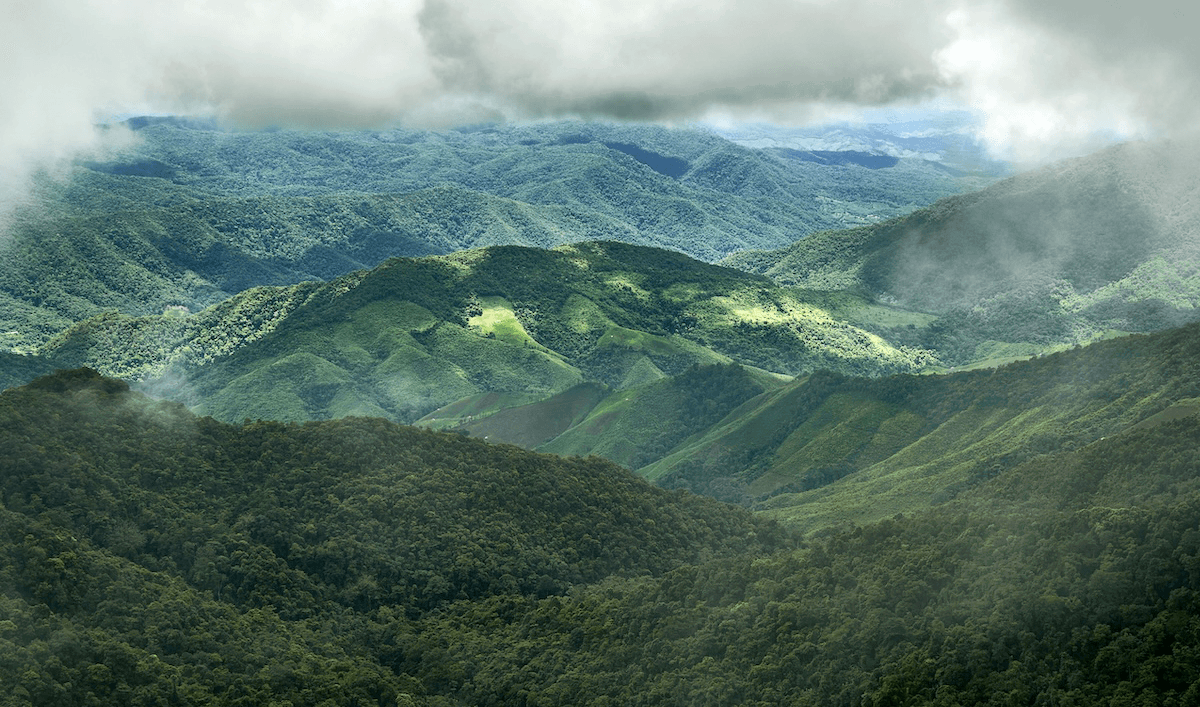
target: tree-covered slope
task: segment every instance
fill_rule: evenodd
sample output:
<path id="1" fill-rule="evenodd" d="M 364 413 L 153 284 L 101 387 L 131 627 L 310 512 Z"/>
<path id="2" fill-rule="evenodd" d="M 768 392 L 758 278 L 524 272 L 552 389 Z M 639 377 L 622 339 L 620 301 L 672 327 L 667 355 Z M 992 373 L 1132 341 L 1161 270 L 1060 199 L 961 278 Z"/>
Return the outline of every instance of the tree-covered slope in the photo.
<path id="1" fill-rule="evenodd" d="M 397 704 L 399 692 L 418 692 L 420 683 L 397 669 L 411 647 L 411 621 L 450 602 L 497 596 L 544 597 L 611 576 L 659 574 L 685 562 L 770 549 L 785 541 L 776 527 L 711 500 L 658 490 L 620 468 L 598 459 L 569 460 L 366 418 L 297 426 L 266 422 L 236 427 L 193 416 L 177 404 L 150 401 L 121 383 L 83 369 L 51 375 L 0 395 L 0 598 L 5 608 L 0 626 L 0 665 L 8 698 L 39 704 L 121 700 L 153 702 L 163 689 L 185 705 L 290 698 L 298 703 Z"/>
<path id="2" fill-rule="evenodd" d="M 758 501 L 770 514 L 810 530 L 845 521 L 863 523 L 937 505 L 1040 454 L 1081 447 L 1136 426 L 1200 411 L 1200 390 L 1195 377 L 1200 347 L 1200 324 L 1155 334 L 1125 337 L 999 368 L 937 376 L 900 376 L 869 381 L 820 372 L 750 400 L 704 433 L 640 472 L 663 485 L 684 487 L 740 502 Z"/>
<path id="3" fill-rule="evenodd" d="M 314 419 L 366 413 L 410 422 L 444 405 L 482 393 L 525 393 L 527 402 L 556 394 L 586 380 L 624 389 L 695 365 L 738 362 L 789 375 L 821 368 L 863 375 L 919 370 L 931 362 L 925 351 L 897 348 L 807 302 L 803 294 L 778 287 L 765 278 L 705 264 L 672 252 L 608 242 L 579 244 L 550 251 L 508 246 L 422 259 L 400 259 L 323 284 L 253 290 L 194 316 L 129 317 L 106 315 L 83 322 L 42 349 L 73 365 L 90 365 L 108 374 L 137 380 L 219 418 Z"/>
<path id="4" fill-rule="evenodd" d="M 739 509 L 649 486 L 607 462 L 535 455 L 510 447 L 363 419 L 319 423 L 226 425 L 130 393 L 123 384 L 81 370 L 0 394 L 0 437 L 9 453 L 0 458 L 0 671 L 6 704 L 122 703 L 352 705 L 886 705 L 1193 704 L 1200 695 L 1200 479 L 1200 425 L 1194 415 L 1164 416 L 1070 450 L 1058 446 L 1034 455 L 937 507 L 845 529 L 827 528 L 798 547 Z"/>
<path id="5" fill-rule="evenodd" d="M 771 276 L 782 283 L 820 289 L 856 289 L 904 308 L 941 315 L 941 320 L 926 329 L 879 331 L 895 341 L 921 342 L 942 352 L 948 360 L 969 361 L 981 357 L 976 347 L 989 341 L 1043 343 L 1086 340 L 1107 330 L 1152 331 L 1192 321 L 1200 298 L 1195 269 L 1200 259 L 1200 212 L 1195 205 L 1200 184 L 1195 177 L 1195 145 L 1170 143 L 1130 143 L 999 182 L 980 192 L 948 198 L 904 217 L 858 229 L 818 234 L 777 252 L 736 254 L 725 263 Z"/>
<path id="6" fill-rule="evenodd" d="M 17 354 L 0 351 L 0 390 L 25 384 L 38 377 L 51 373 L 56 369 L 65 367 L 63 363 L 42 356 Z"/>
<path id="7" fill-rule="evenodd" d="M 310 196 L 340 192 L 407 193 L 446 183 L 538 205 L 577 205 L 585 209 L 639 218 L 649 238 L 670 238 L 672 225 L 654 214 L 662 205 L 677 202 L 690 206 L 706 223 L 719 224 L 734 238 L 763 239 L 785 223 L 820 228 L 889 216 L 981 184 L 982 179 L 954 177 L 938 165 L 914 159 L 895 162 L 890 169 L 871 169 L 851 164 L 827 165 L 782 158 L 771 152 L 742 147 L 706 130 L 643 125 L 570 121 L 517 125 L 485 125 L 440 131 L 403 130 L 322 133 L 291 131 L 228 132 L 167 120 L 143 121 L 136 126 L 141 143 L 125 160 L 95 167 L 110 172 L 133 172 L 140 165 L 154 165 L 151 173 L 172 182 L 216 194 Z M 694 242 L 690 248 L 723 250 L 710 244 Z M 772 216 L 760 210 L 770 204 L 780 211 Z"/>
<path id="8" fill-rule="evenodd" d="M 9 333 L 4 343 L 11 348 L 32 348 L 67 326 L 102 311 L 116 310 L 129 315 L 157 314 L 172 306 L 198 311 L 249 288 L 330 279 L 357 269 L 372 267 L 392 256 L 422 256 L 498 244 L 550 247 L 579 240 L 602 238 L 638 240 L 629 225 L 601 215 L 580 215 L 558 207 L 537 207 L 450 186 L 401 195 L 362 195 L 311 197 L 196 198 L 174 206 L 25 221 L 4 251 L 7 256 L 0 265 L 0 323 Z"/>
<path id="9" fill-rule="evenodd" d="M 442 685 L 465 703 L 502 704 L 516 699 L 553 705 L 578 703 L 578 695 L 595 696 L 585 704 L 680 705 L 1061 705 L 1127 704 L 1188 705 L 1200 698 L 1200 576 L 1195 572 L 1200 555 L 1199 423 L 1192 417 L 1030 460 L 935 509 L 826 533 L 801 550 L 764 557 L 748 556 L 681 568 L 660 578 L 606 583 L 567 596 L 516 605 L 500 601 L 456 605 L 451 613 L 426 622 L 420 654 L 407 664 L 419 675 L 459 659 L 464 667 L 442 674 Z M 443 646 L 474 646 L 466 653 Z"/>

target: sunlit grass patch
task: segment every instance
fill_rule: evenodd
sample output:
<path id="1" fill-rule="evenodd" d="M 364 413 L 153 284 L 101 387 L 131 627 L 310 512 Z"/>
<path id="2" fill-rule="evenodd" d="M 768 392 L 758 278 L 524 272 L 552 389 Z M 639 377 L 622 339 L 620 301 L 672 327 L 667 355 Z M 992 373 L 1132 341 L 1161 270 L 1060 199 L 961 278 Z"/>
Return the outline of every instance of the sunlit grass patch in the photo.
<path id="1" fill-rule="evenodd" d="M 468 325 L 486 336 L 490 336 L 502 341 L 520 345 L 530 345 L 543 349 L 528 333 L 517 317 L 511 303 L 502 297 L 490 296 L 480 298 L 482 309 L 481 313 L 468 319 Z"/>
<path id="2" fill-rule="evenodd" d="M 604 283 L 609 287 L 613 289 L 629 292 L 638 298 L 644 300 L 648 300 L 651 296 L 649 292 L 643 288 L 631 278 L 629 274 L 615 275 L 604 279 Z"/>

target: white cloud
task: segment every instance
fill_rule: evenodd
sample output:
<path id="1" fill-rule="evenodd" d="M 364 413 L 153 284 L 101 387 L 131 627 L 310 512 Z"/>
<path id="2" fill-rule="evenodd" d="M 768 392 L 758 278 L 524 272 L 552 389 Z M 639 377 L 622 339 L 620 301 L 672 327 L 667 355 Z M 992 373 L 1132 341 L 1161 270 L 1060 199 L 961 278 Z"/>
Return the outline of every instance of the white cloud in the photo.
<path id="1" fill-rule="evenodd" d="M 1031 3 L 1015 0 L 1011 2 L 964 3 L 946 17 L 955 39 L 934 55 L 947 84 L 955 87 L 963 98 L 984 116 L 984 137 L 995 153 L 1010 159 L 1033 162 L 1086 152 L 1102 143 L 1118 139 L 1165 136 L 1190 131 L 1197 102 L 1197 72 L 1200 67 L 1200 55 L 1194 42 L 1179 28 L 1200 26 L 1200 9 L 1173 3 L 1123 1 L 1085 4 L 1073 2 Z"/>
<path id="2" fill-rule="evenodd" d="M 1188 127 L 1197 107 L 1199 52 L 1188 33 L 1200 24 L 1200 9 L 1164 2 L 1130 2 L 910 0 L 507 0 L 175 0 L 0 0 L 0 189 L 13 190 L 33 168 L 96 145 L 95 116 L 146 107 L 168 112 L 212 111 L 237 124 L 359 127 L 398 122 L 431 126 L 503 116 L 525 118 L 566 115 L 667 120 L 720 116 L 805 120 L 847 108 L 917 102 L 938 94 L 954 93 L 985 114 L 985 136 L 997 152 L 1025 160 L 1085 150 L 1099 138 L 1170 133 Z"/>

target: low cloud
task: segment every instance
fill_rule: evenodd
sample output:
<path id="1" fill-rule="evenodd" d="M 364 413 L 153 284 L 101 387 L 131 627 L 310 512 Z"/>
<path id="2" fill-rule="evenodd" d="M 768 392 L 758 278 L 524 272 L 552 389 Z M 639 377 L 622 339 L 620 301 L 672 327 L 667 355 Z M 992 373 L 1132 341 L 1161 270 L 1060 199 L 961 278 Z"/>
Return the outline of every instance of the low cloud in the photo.
<path id="1" fill-rule="evenodd" d="M 1199 51 L 1188 32 L 1199 24 L 1200 10 L 1171 2 L 1073 2 L 922 0 L 900 3 L 859 0 L 510 0 L 214 0 L 165 3 L 148 0 L 0 0 L 0 189 L 16 194 L 31 172 L 101 144 L 94 124 L 105 116 L 142 112 L 208 113 L 240 126 L 365 127 L 388 125 L 439 126 L 485 120 L 569 116 L 668 121 L 720 117 L 800 121 L 871 106 L 917 103 L 936 96 L 957 98 L 981 112 L 984 138 L 998 155 L 1029 162 L 1085 151 L 1100 141 L 1187 131 L 1197 107 Z"/>
<path id="2" fill-rule="evenodd" d="M 1063 0 L 1048 2 L 1015 0 L 962 4 L 946 17 L 955 39 L 934 54 L 946 84 L 983 116 L 983 137 L 996 155 L 1014 160 L 1034 163 L 1087 152 L 1107 142 L 1131 138 L 1186 137 L 1194 135 L 1194 116 L 1200 104 L 1200 47 L 1191 35 L 1200 23 L 1200 7 L 1186 3 L 1120 0 L 1100 4 Z"/>

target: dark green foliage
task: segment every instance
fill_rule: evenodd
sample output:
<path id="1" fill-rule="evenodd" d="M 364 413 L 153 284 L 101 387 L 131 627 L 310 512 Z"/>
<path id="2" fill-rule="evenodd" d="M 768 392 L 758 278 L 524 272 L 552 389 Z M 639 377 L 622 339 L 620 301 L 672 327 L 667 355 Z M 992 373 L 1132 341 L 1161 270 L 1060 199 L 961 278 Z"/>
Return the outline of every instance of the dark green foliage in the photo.
<path id="1" fill-rule="evenodd" d="M 424 632 L 455 645 L 481 646 L 457 690 L 466 703 L 503 704 L 522 696 L 532 702 L 569 705 L 572 695 L 591 695 L 595 704 L 668 705 L 954 705 L 1117 704 L 1134 696 L 1155 705 L 1188 705 L 1200 695 L 1200 577 L 1194 570 L 1199 554 L 1194 468 L 1188 497 L 1131 508 L 1075 506 L 1026 510 L 977 498 L 916 518 L 901 517 L 815 541 L 807 550 L 764 558 L 739 558 L 683 568 L 652 581 L 613 582 L 515 609 L 498 601 L 461 606 Z M 1191 422 L 1187 441 L 1173 440 L 1168 449 L 1195 452 L 1197 426 Z M 419 673 L 446 658 L 429 643 L 428 664 L 411 663 Z M 1153 461 L 1140 469 L 1149 479 L 1162 479 L 1163 465 Z M 1112 474 L 1120 468 L 1114 459 L 1089 468 L 1093 474 Z M 539 636 L 539 650 L 522 653 L 522 638 Z"/>
<path id="2" fill-rule="evenodd" d="M 36 378 L 50 373 L 59 368 L 65 367 L 63 363 L 45 357 L 32 355 L 24 355 L 0 351 L 0 390 L 24 384 Z"/>
<path id="3" fill-rule="evenodd" d="M 256 423 L 235 427 L 192 416 L 175 404 L 151 402 L 90 371 L 72 371 L 0 395 L 0 501 L 0 674 L 3 704 L 121 704 L 470 705 L 888 705 L 1195 704 L 1200 684 L 1200 418 L 1172 415 L 1073 450 L 1049 448 L 929 512 L 900 515 L 861 527 L 827 528 L 796 548 L 776 528 L 709 500 L 653 489 L 605 462 L 561 459 L 366 419 L 299 425 Z M 1182 335 L 1160 346 L 1165 355 L 1195 349 Z M 1163 368 L 1181 373 L 1187 360 L 1167 358 Z"/>
<path id="4" fill-rule="evenodd" d="M 416 680 L 392 673 L 382 657 L 402 648 L 396 636 L 377 646 L 374 640 L 447 603 L 503 595 L 540 598 L 610 576 L 658 574 L 686 562 L 776 548 L 785 540 L 775 526 L 709 500 L 658 490 L 618 467 L 595 458 L 567 460 L 366 418 L 300 426 L 261 422 L 235 427 L 192 416 L 177 404 L 150 402 L 118 382 L 81 370 L 62 372 L 0 395 L 0 517 L 0 576 L 7 623 L 0 623 L 0 640 L 8 641 L 0 666 L 6 685 L 22 685 L 35 704 L 84 699 L 87 691 L 103 702 L 142 688 L 155 695 L 187 684 L 189 703 L 211 699 L 230 704 L 249 693 L 304 703 L 390 704 L 398 692 L 419 692 Z M 28 671 L 48 642 L 58 661 Z M 356 686 L 346 695 L 330 687 L 346 679 Z M 112 663 L 102 656 L 114 650 L 128 656 Z"/>

